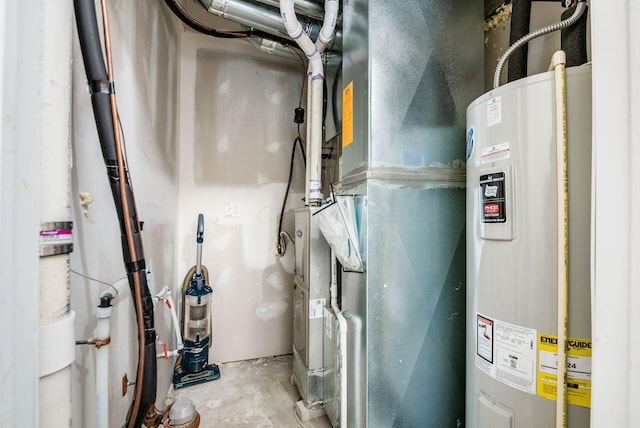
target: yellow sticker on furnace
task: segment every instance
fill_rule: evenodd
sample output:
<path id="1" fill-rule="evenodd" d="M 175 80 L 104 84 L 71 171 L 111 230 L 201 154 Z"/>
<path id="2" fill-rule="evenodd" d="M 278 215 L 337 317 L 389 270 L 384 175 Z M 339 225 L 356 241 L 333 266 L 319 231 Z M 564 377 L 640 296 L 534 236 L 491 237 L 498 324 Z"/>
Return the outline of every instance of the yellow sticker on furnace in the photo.
<path id="1" fill-rule="evenodd" d="M 354 122 L 353 113 L 353 80 L 343 89 L 343 106 L 342 135 L 343 147 L 347 147 L 349 145 L 353 142 L 353 120 Z"/>
<path id="2" fill-rule="evenodd" d="M 567 397 L 568 403 L 589 407 L 591 402 L 591 367 L 592 343 L 590 339 L 576 338 L 568 338 L 567 367 Z M 544 334 L 538 334 L 538 358 L 537 395 L 550 399 L 555 400 L 557 396 L 557 336 Z"/>

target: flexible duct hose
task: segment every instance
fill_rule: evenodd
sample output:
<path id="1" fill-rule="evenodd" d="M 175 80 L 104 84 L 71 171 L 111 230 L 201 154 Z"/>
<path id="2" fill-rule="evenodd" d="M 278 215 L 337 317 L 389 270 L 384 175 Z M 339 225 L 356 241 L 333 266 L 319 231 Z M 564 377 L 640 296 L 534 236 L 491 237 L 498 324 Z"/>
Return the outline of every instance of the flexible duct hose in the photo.
<path id="1" fill-rule="evenodd" d="M 569 27 L 578 21 L 586 9 L 586 2 L 583 0 L 578 3 L 575 11 L 571 17 L 558 23 L 547 26 L 528 34 L 509 47 L 499 60 L 495 71 L 493 85 L 494 89 L 500 86 L 500 77 L 505 64 L 508 59 L 512 54 L 515 51 L 532 40 L 543 35 Z"/>
<path id="2" fill-rule="evenodd" d="M 155 402 L 157 382 L 155 351 L 155 336 L 152 297 L 148 289 L 140 226 L 136 210 L 134 197 L 124 159 L 123 149 L 120 143 L 120 135 L 118 131 L 117 113 L 110 60 L 108 74 L 105 66 L 93 0 L 74 0 L 77 27 L 84 65 L 91 91 L 91 97 L 98 134 L 108 178 L 120 225 L 123 257 L 131 292 L 135 302 L 134 308 L 137 317 L 139 346 L 135 394 L 126 418 L 126 427 L 140 427 L 147 411 Z M 109 52 L 108 25 L 106 7 L 103 2 L 103 17 L 105 24 L 105 41 Z"/>

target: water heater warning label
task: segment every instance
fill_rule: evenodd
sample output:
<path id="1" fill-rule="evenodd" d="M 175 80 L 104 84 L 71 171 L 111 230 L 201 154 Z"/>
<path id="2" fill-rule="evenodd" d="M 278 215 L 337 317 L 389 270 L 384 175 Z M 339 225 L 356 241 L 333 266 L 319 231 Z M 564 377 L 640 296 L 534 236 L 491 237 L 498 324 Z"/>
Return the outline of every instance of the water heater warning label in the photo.
<path id="1" fill-rule="evenodd" d="M 536 360 L 537 330 L 524 327 L 489 318 L 481 314 L 477 314 L 476 349 L 476 366 L 485 373 L 501 382 L 519 390 L 532 394 L 536 393 Z"/>
<path id="2" fill-rule="evenodd" d="M 497 172 L 489 174 L 480 175 L 480 206 L 481 210 L 480 217 L 482 223 L 503 223 L 507 222 L 506 207 L 505 178 L 506 176 L 505 172 Z"/>

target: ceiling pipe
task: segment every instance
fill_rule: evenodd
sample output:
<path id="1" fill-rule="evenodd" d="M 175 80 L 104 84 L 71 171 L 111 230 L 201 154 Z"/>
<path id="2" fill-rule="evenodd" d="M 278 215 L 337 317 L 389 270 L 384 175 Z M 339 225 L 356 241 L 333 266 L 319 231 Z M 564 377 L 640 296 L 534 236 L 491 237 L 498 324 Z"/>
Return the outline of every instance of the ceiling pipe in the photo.
<path id="1" fill-rule="evenodd" d="M 293 40 L 289 35 L 283 23 L 282 18 L 278 9 L 254 0 L 199 0 L 201 4 L 209 13 L 237 23 L 243 25 L 260 30 L 275 36 Z M 317 39 L 321 29 L 321 23 L 318 21 L 305 16 L 300 24 L 306 34 L 312 39 Z M 339 30 L 331 44 L 327 46 L 327 50 L 332 51 L 342 51 L 342 32 Z M 278 3 L 270 1 L 269 3 Z M 261 0 L 265 2 L 268 0 Z"/>
<path id="2" fill-rule="evenodd" d="M 324 11 L 323 7 L 324 1 L 322 0 L 295 0 L 294 5 L 295 14 L 307 16 L 313 18 L 317 20 L 322 20 L 324 16 Z M 269 5 L 275 8 L 279 8 L 279 0 L 255 0 L 261 3 Z"/>

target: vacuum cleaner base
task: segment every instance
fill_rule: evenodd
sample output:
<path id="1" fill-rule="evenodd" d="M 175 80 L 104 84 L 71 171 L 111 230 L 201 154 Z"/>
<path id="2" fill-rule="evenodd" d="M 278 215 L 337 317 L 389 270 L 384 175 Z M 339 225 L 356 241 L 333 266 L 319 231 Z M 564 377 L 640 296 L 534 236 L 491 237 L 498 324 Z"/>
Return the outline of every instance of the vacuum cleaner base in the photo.
<path id="1" fill-rule="evenodd" d="M 206 366 L 203 370 L 197 373 L 184 373 L 174 374 L 173 381 L 174 389 L 177 389 L 210 381 L 215 380 L 220 378 L 220 373 L 219 368 L 216 364 L 211 364 Z"/>

